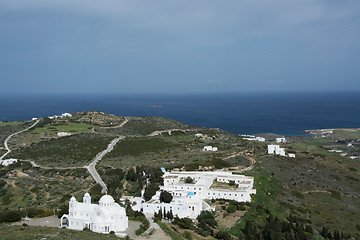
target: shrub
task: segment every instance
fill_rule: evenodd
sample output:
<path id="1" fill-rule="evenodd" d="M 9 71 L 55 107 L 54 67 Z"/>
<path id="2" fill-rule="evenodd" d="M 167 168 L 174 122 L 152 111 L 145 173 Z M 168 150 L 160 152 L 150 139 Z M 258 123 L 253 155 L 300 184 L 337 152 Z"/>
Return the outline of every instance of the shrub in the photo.
<path id="1" fill-rule="evenodd" d="M 175 224 L 176 224 L 182 228 L 187 229 L 193 229 L 193 223 L 191 219 L 187 218 L 181 218 L 181 219 L 177 217 L 175 217 L 174 220 Z"/>
<path id="2" fill-rule="evenodd" d="M 190 232 L 186 231 L 184 231 L 183 235 L 185 239 L 190 240 L 194 239 L 193 238 Z"/>
<path id="3" fill-rule="evenodd" d="M 189 176 L 185 179 L 185 183 L 193 183 L 193 179 Z"/>
<path id="4" fill-rule="evenodd" d="M 216 233 L 215 236 L 217 239 L 227 240 L 231 240 L 232 239 L 230 234 L 228 232 L 222 231 L 220 231 Z"/>
<path id="5" fill-rule="evenodd" d="M 228 214 L 229 213 L 232 213 L 236 212 L 236 206 L 234 205 L 229 205 L 227 209 Z"/>
<path id="6" fill-rule="evenodd" d="M 174 196 L 170 195 L 172 194 L 166 191 L 162 191 L 160 195 L 160 202 L 169 203 L 172 201 L 173 197 Z"/>

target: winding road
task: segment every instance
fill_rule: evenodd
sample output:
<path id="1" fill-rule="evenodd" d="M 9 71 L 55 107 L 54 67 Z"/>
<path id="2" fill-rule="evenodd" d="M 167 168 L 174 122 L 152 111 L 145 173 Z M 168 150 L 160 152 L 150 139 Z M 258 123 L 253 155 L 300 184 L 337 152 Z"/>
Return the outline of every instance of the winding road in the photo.
<path id="1" fill-rule="evenodd" d="M 5 154 L 0 157 L 0 160 L 4 160 L 2 159 L 11 152 L 11 150 L 8 146 L 8 142 L 13 136 L 18 134 L 22 132 L 24 132 L 30 129 L 36 125 L 40 120 L 37 120 L 36 122 L 29 127 L 23 130 L 17 132 L 10 135 L 5 139 L 4 143 L 5 149 L 8 151 Z"/>
<path id="2" fill-rule="evenodd" d="M 95 168 L 97 162 L 101 160 L 105 154 L 106 154 L 111 151 L 118 142 L 119 141 L 125 138 L 126 137 L 119 137 L 114 139 L 113 139 L 106 149 L 99 153 L 95 158 L 90 164 L 87 168 L 89 172 L 93 178 L 102 188 L 102 193 L 107 193 L 107 187 L 105 183 L 103 181 L 100 176 L 97 172 Z"/>

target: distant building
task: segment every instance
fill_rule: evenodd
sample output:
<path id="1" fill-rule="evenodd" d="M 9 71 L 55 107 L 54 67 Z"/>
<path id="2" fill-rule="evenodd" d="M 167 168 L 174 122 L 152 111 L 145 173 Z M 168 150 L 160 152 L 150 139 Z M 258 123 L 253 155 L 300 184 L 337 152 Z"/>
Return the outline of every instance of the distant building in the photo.
<path id="1" fill-rule="evenodd" d="M 64 113 L 59 117 L 72 117 L 72 114 L 68 113 Z"/>
<path id="2" fill-rule="evenodd" d="M 59 132 L 56 134 L 60 137 L 68 136 L 72 134 L 71 133 L 65 132 Z"/>
<path id="3" fill-rule="evenodd" d="M 200 138 L 204 137 L 203 136 L 203 135 L 204 134 L 199 133 L 195 134 L 195 137 Z"/>
<path id="4" fill-rule="evenodd" d="M 254 141 L 265 142 L 266 139 L 263 137 L 245 137 L 247 138 L 243 138 L 243 139 L 251 141 Z"/>
<path id="5" fill-rule="evenodd" d="M 331 152 L 342 153 L 343 151 L 344 150 L 342 150 L 332 149 L 327 151 Z"/>
<path id="6" fill-rule="evenodd" d="M 285 149 L 280 147 L 279 145 L 275 145 L 271 144 L 272 145 L 268 145 L 268 154 L 274 154 L 282 156 L 286 156 L 285 151 Z"/>
<path id="7" fill-rule="evenodd" d="M 201 151 L 216 151 L 219 149 L 216 147 L 208 146 L 204 146 L 203 150 Z"/>
<path id="8" fill-rule="evenodd" d="M 0 164 L 3 166 L 8 166 L 17 162 L 19 160 L 15 159 L 8 159 L 4 160 L 0 160 Z"/>
<path id="9" fill-rule="evenodd" d="M 92 231 L 102 233 L 109 233 L 113 230 L 115 233 L 125 231 L 128 226 L 128 218 L 126 215 L 125 209 L 115 202 L 113 198 L 109 195 L 105 195 L 101 197 L 98 204 L 91 204 L 91 197 L 89 193 L 85 193 L 83 198 L 83 202 L 78 202 L 75 197 L 71 197 L 69 204 L 69 214 L 64 214 L 61 218 L 61 227 L 66 227 L 70 229 L 78 230 L 82 230 L 86 228 Z"/>
<path id="10" fill-rule="evenodd" d="M 357 159 L 360 157 L 356 156 L 350 156 L 350 159 L 354 159 L 352 160 Z"/>
<path id="11" fill-rule="evenodd" d="M 295 154 L 291 153 L 290 154 L 289 152 L 288 157 L 293 158 L 297 157 L 296 156 Z"/>
<path id="12" fill-rule="evenodd" d="M 285 143 L 286 141 L 286 139 L 284 138 L 276 138 L 276 143 Z"/>

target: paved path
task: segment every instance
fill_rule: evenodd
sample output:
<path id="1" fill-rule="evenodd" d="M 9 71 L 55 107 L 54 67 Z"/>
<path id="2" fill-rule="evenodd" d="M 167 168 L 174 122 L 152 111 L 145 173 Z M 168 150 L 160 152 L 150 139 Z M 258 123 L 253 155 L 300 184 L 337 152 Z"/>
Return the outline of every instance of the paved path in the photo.
<path id="1" fill-rule="evenodd" d="M 8 151 L 3 155 L 0 158 L 0 160 L 3 160 L 4 157 L 11 152 L 11 150 L 8 146 L 8 142 L 11 138 L 12 137 L 15 135 L 28 130 L 35 126 L 40 120 L 37 120 L 34 124 L 29 127 L 25 129 L 12 134 L 8 136 L 4 142 L 5 149 Z"/>
<path id="2" fill-rule="evenodd" d="M 235 168 L 238 168 L 237 172 L 241 172 L 240 173 L 247 171 L 250 171 L 254 166 L 256 162 L 256 160 L 252 157 L 250 157 L 246 149 L 245 151 L 239 152 L 224 158 L 221 160 L 226 160 L 234 157 L 242 155 L 243 156 L 250 161 L 250 166 L 245 168 L 241 168 L 244 167 L 240 165 L 240 166 L 231 167 L 223 168 L 220 170 L 227 171 L 228 171 Z M 233 169 L 232 171 L 234 171 Z"/>
<path id="3" fill-rule="evenodd" d="M 124 137 L 119 137 L 114 139 L 113 139 L 106 149 L 98 154 L 95 158 L 90 164 L 87 168 L 90 173 L 94 179 L 102 188 L 102 193 L 107 193 L 107 187 L 105 183 L 102 180 L 100 176 L 97 172 L 95 168 L 97 162 L 101 160 L 105 154 L 106 154 L 112 150 L 119 140 L 126 138 Z"/>
<path id="4" fill-rule="evenodd" d="M 146 231 L 140 236 L 135 237 L 136 240 L 161 240 L 171 240 L 171 238 L 162 230 L 158 224 L 154 222 L 152 214 L 145 214 L 145 215 L 148 220 L 150 224 L 150 226 L 148 230 Z M 152 232 L 152 234 L 150 235 L 148 234 Z"/>
<path id="5" fill-rule="evenodd" d="M 155 131 L 149 134 L 148 136 L 154 136 L 161 135 L 163 133 L 169 133 L 167 134 L 171 135 L 171 132 L 174 131 L 180 131 L 186 133 L 184 132 L 195 131 L 199 131 L 199 129 L 169 129 L 167 130 Z"/>
<path id="6" fill-rule="evenodd" d="M 71 167 L 47 167 L 36 164 L 33 160 L 24 160 L 20 159 L 20 161 L 28 162 L 31 163 L 32 167 L 37 167 L 43 169 L 57 169 L 59 170 L 74 169 L 86 168 L 89 166 L 85 166 Z"/>
<path id="7" fill-rule="evenodd" d="M 123 122 L 120 124 L 116 126 L 106 127 L 99 127 L 102 128 L 120 128 L 124 126 L 129 120 L 129 117 L 123 117 L 125 118 Z"/>

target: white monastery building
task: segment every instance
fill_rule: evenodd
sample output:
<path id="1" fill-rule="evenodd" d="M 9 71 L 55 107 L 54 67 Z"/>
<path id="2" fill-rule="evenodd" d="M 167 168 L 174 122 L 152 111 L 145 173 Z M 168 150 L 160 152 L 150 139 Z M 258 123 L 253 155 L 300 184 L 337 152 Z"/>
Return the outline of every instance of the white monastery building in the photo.
<path id="1" fill-rule="evenodd" d="M 101 197 L 98 204 L 91 204 L 91 197 L 89 193 L 85 193 L 83 198 L 83 202 L 78 202 L 75 197 L 71 197 L 69 204 L 69 215 L 64 214 L 61 218 L 61 227 L 66 227 L 70 229 L 81 230 L 87 228 L 94 232 L 105 233 L 109 233 L 113 230 L 115 233 L 125 231 L 128 226 L 128 218 L 126 215 L 125 209 L 115 202 L 113 198 L 109 195 L 105 195 Z M 67 224 L 62 223 L 67 219 Z"/>
<path id="2" fill-rule="evenodd" d="M 225 199 L 234 200 L 240 202 L 250 202 L 251 200 L 250 194 L 255 194 L 257 190 L 253 189 L 254 179 L 255 178 L 242 175 L 236 175 L 229 172 L 210 172 L 176 171 L 166 172 L 164 168 L 163 169 L 164 186 L 160 186 L 160 191 L 157 191 L 150 201 L 145 202 L 137 201 L 134 197 L 134 201 L 130 200 L 133 205 L 134 203 L 133 210 L 143 211 L 144 214 L 153 214 L 158 212 L 159 210 L 167 212 L 172 211 L 173 215 L 182 218 L 187 217 L 193 219 L 195 219 L 203 210 L 214 211 L 215 209 L 205 202 L 204 199 Z M 172 194 L 173 198 L 170 203 L 166 203 L 160 202 L 160 197 L 161 191 L 166 191 Z M 186 183 L 185 181 L 189 176 L 193 179 L 192 183 Z"/>

